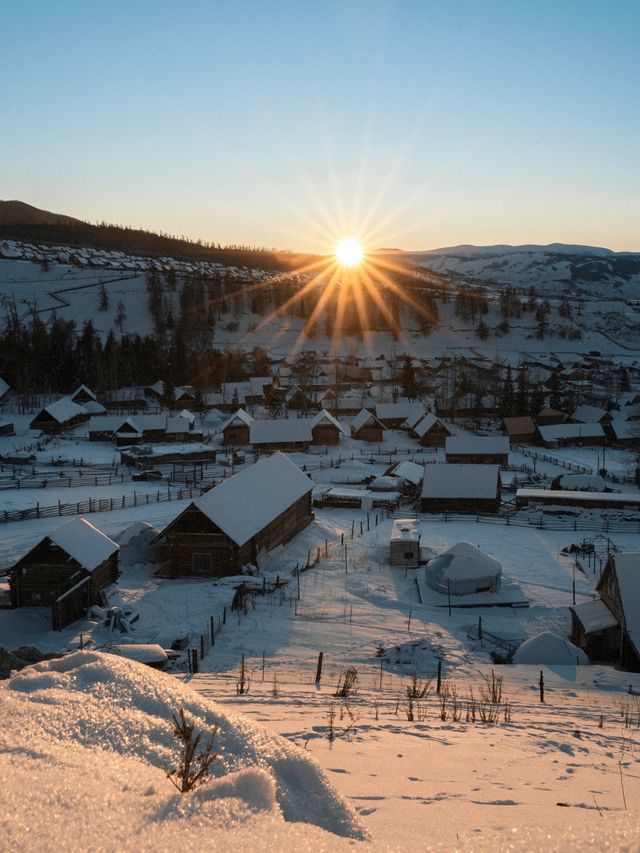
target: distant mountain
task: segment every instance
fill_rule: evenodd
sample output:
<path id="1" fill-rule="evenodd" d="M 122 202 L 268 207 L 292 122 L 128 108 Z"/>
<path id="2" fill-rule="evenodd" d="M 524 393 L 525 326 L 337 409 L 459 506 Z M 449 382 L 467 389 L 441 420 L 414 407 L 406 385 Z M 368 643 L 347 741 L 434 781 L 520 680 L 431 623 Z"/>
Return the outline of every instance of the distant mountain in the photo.
<path id="1" fill-rule="evenodd" d="M 0 200 L 0 225 L 60 225 L 83 224 L 81 220 L 76 218 L 43 210 L 18 200 L 10 200 L 6 201 Z"/>
<path id="2" fill-rule="evenodd" d="M 640 286 L 640 252 L 615 252 L 607 248 L 555 243 L 547 245 L 524 245 L 518 246 L 504 245 L 484 246 L 462 245 L 424 251 L 404 252 L 398 258 L 455 277 L 520 287 L 565 285 L 571 287 L 602 285 L 635 289 Z"/>

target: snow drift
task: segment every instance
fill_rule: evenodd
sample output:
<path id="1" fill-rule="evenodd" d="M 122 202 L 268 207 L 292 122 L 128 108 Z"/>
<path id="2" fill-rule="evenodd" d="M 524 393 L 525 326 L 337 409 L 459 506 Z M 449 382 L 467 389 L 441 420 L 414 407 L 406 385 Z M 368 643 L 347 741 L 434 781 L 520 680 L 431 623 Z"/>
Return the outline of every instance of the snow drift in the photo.
<path id="1" fill-rule="evenodd" d="M 13 783 L 2 787 L 0 802 L 4 817 L 0 837 L 4 849 L 36 850 L 64 845 L 68 850 L 105 849 L 199 849 L 210 846 L 214 831 L 216 849 L 256 848 L 339 849 L 355 839 L 366 839 L 366 833 L 348 804 L 334 791 L 317 763 L 293 744 L 219 708 L 174 679 L 136 663 L 105 654 L 84 651 L 26 668 L 0 686 L 4 725 L 0 733 L 0 765 L 3 777 Z M 192 794 L 178 795 L 162 769 L 176 761 L 177 751 L 172 735 L 172 716 L 181 706 L 205 732 L 219 726 L 214 745 L 221 758 L 213 764 L 212 779 Z"/>

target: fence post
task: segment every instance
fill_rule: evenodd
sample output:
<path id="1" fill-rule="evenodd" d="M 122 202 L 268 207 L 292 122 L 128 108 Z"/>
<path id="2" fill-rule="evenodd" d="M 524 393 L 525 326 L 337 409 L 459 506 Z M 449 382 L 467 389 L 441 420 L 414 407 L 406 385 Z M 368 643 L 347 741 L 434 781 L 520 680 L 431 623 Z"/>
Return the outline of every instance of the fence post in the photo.
<path id="1" fill-rule="evenodd" d="M 437 673 L 437 680 L 436 693 L 441 693 L 442 671 L 442 662 L 441 658 L 438 662 Z"/>
<path id="2" fill-rule="evenodd" d="M 544 695 L 544 683 L 543 670 L 540 670 L 539 684 L 540 702 L 544 703 L 545 700 Z"/>
<path id="3" fill-rule="evenodd" d="M 318 656 L 316 675 L 315 683 L 318 688 L 320 685 L 322 672 L 323 660 L 323 652 L 321 651 Z"/>

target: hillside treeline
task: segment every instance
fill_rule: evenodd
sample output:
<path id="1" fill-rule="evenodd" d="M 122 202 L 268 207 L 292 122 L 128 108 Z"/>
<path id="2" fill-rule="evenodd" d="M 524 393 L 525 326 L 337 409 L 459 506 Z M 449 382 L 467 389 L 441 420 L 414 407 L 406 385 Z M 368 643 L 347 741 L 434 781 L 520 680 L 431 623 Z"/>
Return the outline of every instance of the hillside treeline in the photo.
<path id="1" fill-rule="evenodd" d="M 49 224 L 36 223 L 24 224 L 0 224 L 0 238 L 29 243 L 84 247 L 144 256 L 168 256 L 186 260 L 203 260 L 228 266 L 258 268 L 270 271 L 284 271 L 298 268 L 312 260 L 311 256 L 271 249 L 232 245 L 225 246 L 139 229 L 105 223 L 97 224 L 77 222 Z"/>

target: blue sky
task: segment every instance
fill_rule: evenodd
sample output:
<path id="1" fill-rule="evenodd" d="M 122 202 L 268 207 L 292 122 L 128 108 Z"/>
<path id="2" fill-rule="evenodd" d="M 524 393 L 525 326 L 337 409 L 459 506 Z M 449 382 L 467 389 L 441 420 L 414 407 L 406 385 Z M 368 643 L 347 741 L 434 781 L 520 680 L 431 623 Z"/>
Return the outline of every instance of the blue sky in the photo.
<path id="1" fill-rule="evenodd" d="M 349 0 L 318 2 L 212 2 L 24 0 L 0 6 L 0 195 L 93 221 L 105 220 L 215 241 L 321 251 L 346 232 L 361 235 L 372 245 L 419 249 L 458 244 L 574 242 L 640 251 L 640 1 L 525 0 L 465 2 Z"/>

